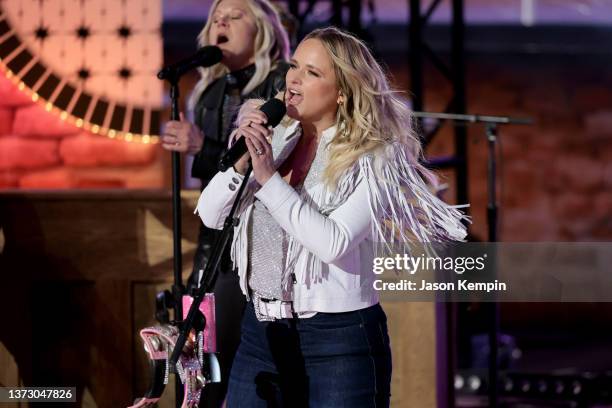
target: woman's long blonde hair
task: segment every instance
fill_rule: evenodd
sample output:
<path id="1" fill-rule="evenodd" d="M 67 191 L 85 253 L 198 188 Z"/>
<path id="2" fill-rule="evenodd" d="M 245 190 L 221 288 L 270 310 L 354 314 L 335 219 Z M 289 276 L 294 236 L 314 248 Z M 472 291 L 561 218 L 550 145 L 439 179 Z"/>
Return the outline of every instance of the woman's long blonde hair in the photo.
<path id="1" fill-rule="evenodd" d="M 287 33 L 283 27 L 278 13 L 274 6 L 267 0 L 244 0 L 254 16 L 257 32 L 254 40 L 255 58 L 255 72 L 253 76 L 243 89 L 241 94 L 246 95 L 263 82 L 268 75 L 276 66 L 279 61 L 289 59 L 289 42 Z M 210 68 L 199 68 L 201 77 L 189 99 L 189 108 L 193 109 L 201 95 L 211 82 L 230 71 L 222 64 L 217 64 Z M 198 45 L 201 47 L 209 45 L 209 34 L 213 21 L 212 16 L 221 0 L 215 0 L 210 9 L 206 24 L 198 36 Z"/>
<path id="2" fill-rule="evenodd" d="M 422 149 L 420 141 L 412 124 L 412 114 L 406 103 L 398 96 L 399 92 L 391 89 L 384 71 L 372 55 L 365 43 L 350 34 L 333 27 L 328 27 L 312 31 L 304 39 L 318 39 L 331 57 L 339 90 L 345 101 L 338 106 L 336 119 L 337 131 L 329 146 L 329 161 L 322 178 L 328 186 L 335 186 L 339 177 L 363 155 L 385 147 L 394 142 L 398 142 L 405 146 L 408 158 L 421 174 L 432 181 L 433 174 L 420 164 L 419 160 L 422 156 Z"/>

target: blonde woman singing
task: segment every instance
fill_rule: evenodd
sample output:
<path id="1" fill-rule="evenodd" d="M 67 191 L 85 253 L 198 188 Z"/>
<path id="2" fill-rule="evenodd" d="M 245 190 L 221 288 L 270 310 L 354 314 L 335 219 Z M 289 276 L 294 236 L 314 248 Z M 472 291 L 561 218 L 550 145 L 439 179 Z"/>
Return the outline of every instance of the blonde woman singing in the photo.
<path id="1" fill-rule="evenodd" d="M 412 128 L 410 111 L 390 88 L 385 74 L 364 43 L 351 35 L 334 28 L 314 30 L 299 45 L 290 62 L 284 97 L 289 119 L 272 131 L 261 125 L 265 119 L 260 111 L 245 108 L 235 135 L 245 137 L 249 152 L 233 168 L 214 177 L 200 197 L 198 210 L 204 224 L 212 228 L 221 228 L 250 160 L 254 170 L 240 207 L 240 222 L 234 233 L 232 255 L 248 305 L 243 318 L 241 342 L 231 371 L 227 407 L 285 406 L 290 407 L 389 407 L 391 372 L 391 355 L 385 315 L 373 286 L 372 262 L 376 244 L 417 240 L 423 242 L 462 240 L 466 234 L 461 211 L 440 201 L 427 187 L 432 174 L 420 164 L 421 146 Z"/>

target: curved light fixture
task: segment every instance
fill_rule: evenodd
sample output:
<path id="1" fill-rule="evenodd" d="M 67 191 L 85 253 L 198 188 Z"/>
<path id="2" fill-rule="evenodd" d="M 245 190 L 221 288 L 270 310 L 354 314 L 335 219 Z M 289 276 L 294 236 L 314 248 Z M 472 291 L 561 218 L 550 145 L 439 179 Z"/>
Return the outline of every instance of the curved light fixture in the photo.
<path id="1" fill-rule="evenodd" d="M 161 110 L 127 103 L 120 103 L 84 90 L 81 85 L 74 85 L 45 65 L 40 58 L 32 53 L 10 25 L 9 21 L 0 4 L 0 67 L 8 78 L 12 81 L 35 102 L 42 104 L 47 111 L 55 113 L 63 120 L 93 133 L 130 142 L 149 143 L 159 143 L 159 134 L 161 115 Z"/>

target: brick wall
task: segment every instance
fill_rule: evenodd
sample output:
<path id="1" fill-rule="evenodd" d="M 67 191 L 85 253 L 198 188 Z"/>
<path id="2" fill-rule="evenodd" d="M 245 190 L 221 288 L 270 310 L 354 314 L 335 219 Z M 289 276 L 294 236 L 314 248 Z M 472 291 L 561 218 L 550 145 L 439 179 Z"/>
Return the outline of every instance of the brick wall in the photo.
<path id="1" fill-rule="evenodd" d="M 17 87 L 0 72 L 0 189 L 27 188 L 44 189 L 97 188 L 103 187 L 124 188 L 159 188 L 164 186 L 164 168 L 159 146 L 113 140 L 104 136 L 91 134 L 61 120 L 58 115 L 45 111 L 41 105 L 33 102 L 16 88 Z"/>
<path id="2" fill-rule="evenodd" d="M 467 69 L 468 109 L 470 113 L 491 114 L 532 117 L 536 124 L 529 126 L 505 126 L 500 129 L 502 162 L 499 171 L 501 214 L 501 240 L 508 241 L 598 241 L 612 239 L 612 74 L 604 61 L 594 58 L 518 56 L 514 57 L 470 57 Z M 486 212 L 487 188 L 487 147 L 483 126 L 470 126 L 469 131 L 469 195 L 473 220 L 472 233 L 484 241 L 487 237 Z M 441 111 L 449 100 L 450 89 L 446 80 L 429 68 L 425 87 L 427 111 Z M 448 127 L 434 139 L 427 151 L 429 157 L 452 153 L 452 131 Z M 408 87 L 408 67 L 394 66 L 393 71 L 398 85 Z M 451 187 L 445 198 L 452 200 L 455 196 L 452 172 L 444 171 Z"/>

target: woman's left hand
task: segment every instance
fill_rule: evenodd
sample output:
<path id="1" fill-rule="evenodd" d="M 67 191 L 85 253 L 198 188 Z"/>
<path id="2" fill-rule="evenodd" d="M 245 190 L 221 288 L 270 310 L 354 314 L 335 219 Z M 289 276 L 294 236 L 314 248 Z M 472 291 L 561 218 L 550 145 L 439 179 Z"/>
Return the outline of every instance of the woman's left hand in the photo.
<path id="1" fill-rule="evenodd" d="M 271 137 L 272 133 L 272 129 L 260 127 L 268 132 L 265 134 L 261 131 L 246 133 L 244 135 L 247 147 L 249 151 L 254 175 L 258 183 L 262 186 L 269 180 L 276 171 L 274 164 L 271 145 L 268 141 Z"/>

